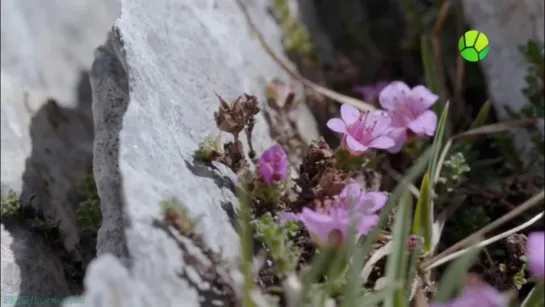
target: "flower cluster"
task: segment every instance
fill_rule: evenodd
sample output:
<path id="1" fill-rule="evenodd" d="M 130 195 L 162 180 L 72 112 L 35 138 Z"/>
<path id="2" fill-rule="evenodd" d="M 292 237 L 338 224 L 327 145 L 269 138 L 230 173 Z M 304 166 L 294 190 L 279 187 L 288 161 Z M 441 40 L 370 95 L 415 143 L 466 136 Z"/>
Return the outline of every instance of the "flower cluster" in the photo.
<path id="1" fill-rule="evenodd" d="M 288 180 L 288 168 L 289 168 L 287 155 L 281 146 L 277 144 L 275 144 L 265 151 L 261 156 L 259 160 L 255 175 L 250 178 L 252 182 L 252 196 L 268 204 L 276 204 L 286 192 Z"/>
<path id="2" fill-rule="evenodd" d="M 260 179 L 265 184 L 269 185 L 275 182 L 281 182 L 285 180 L 287 176 L 288 166 L 288 161 L 286 153 L 280 145 L 275 144 L 262 154 L 259 161 L 258 174 Z"/>
<path id="3" fill-rule="evenodd" d="M 351 227 L 355 227 L 355 230 L 358 235 L 365 235 L 378 223 L 378 219 L 377 211 L 381 209 L 387 202 L 387 194 L 380 192 L 365 192 L 357 181 L 347 184 L 340 194 L 336 196 L 331 200 L 326 201 L 323 206 L 315 210 L 308 208 L 303 208 L 302 212 L 297 214 L 291 213 L 284 213 L 280 220 L 287 221 L 298 221 L 302 222 L 313 238 L 319 244 L 339 244 L 344 242 Z"/>
<path id="4" fill-rule="evenodd" d="M 354 155 L 362 155 L 372 148 L 387 150 L 392 153 L 399 152 L 407 142 L 417 137 L 434 136 L 437 124 L 437 115 L 429 108 L 437 101 L 438 97 L 425 87 L 420 85 L 411 89 L 404 83 L 400 81 L 393 81 L 382 89 L 375 89 L 375 92 L 379 92 L 378 99 L 383 110 L 362 113 L 354 107 L 349 105 L 341 105 L 341 118 L 335 118 L 328 121 L 327 126 L 332 130 L 342 134 L 342 146 Z"/>

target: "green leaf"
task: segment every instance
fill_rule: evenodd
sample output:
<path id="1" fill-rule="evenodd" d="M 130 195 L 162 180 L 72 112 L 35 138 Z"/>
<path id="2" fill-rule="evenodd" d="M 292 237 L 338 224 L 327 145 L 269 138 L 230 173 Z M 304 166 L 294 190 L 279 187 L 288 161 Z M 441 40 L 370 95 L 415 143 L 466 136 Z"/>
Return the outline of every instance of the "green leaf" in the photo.
<path id="1" fill-rule="evenodd" d="M 407 184 L 415 181 L 424 171 L 429 162 L 433 148 L 428 147 L 421 155 L 412 167 L 407 171 L 406 175 L 395 187 L 389 197 L 387 203 L 382 209 L 379 215 L 379 221 L 376 227 L 373 228 L 367 236 L 361 246 L 357 246 L 352 257 L 352 264 L 354 268 L 349 271 L 347 284 L 342 294 L 343 298 L 342 307 L 349 307 L 356 306 L 361 302 L 357 300 L 360 298 L 359 291 L 361 291 L 363 281 L 359 276 L 364 264 L 365 257 L 369 254 L 375 241 L 381 230 L 388 220 L 391 211 L 397 203 L 402 193 L 407 190 Z"/>
<path id="2" fill-rule="evenodd" d="M 532 289 L 523 302 L 521 306 L 522 307 L 540 307 L 545 305 L 545 285 L 541 282 L 540 282 Z"/>
<path id="3" fill-rule="evenodd" d="M 409 256 L 408 265 L 408 271 L 404 289 L 405 293 L 405 300 L 410 302 L 410 297 L 412 289 L 413 283 L 415 282 L 418 271 L 418 265 L 419 265 L 422 248 L 422 244 L 419 242 L 417 242 L 410 252 Z"/>
<path id="4" fill-rule="evenodd" d="M 241 252 L 242 256 L 241 267 L 241 273 L 243 274 L 244 278 L 243 307 L 254 307 L 255 305 L 252 300 L 251 293 L 253 286 L 253 278 L 251 270 L 253 262 L 253 239 L 252 230 L 250 222 L 250 200 L 249 195 L 241 191 L 239 191 L 238 195 L 240 203 L 239 224 L 239 231 L 241 239 Z"/>
<path id="5" fill-rule="evenodd" d="M 313 259 L 309 271 L 306 271 L 302 277 L 302 281 L 301 300 L 306 300 L 309 290 L 311 290 L 312 286 L 324 272 L 335 256 L 335 248 L 328 245 L 320 248 L 318 253 Z M 299 302 L 299 305 L 302 305 L 302 302 Z"/>
<path id="6" fill-rule="evenodd" d="M 467 253 L 460 257 L 450 265 L 444 273 L 438 286 L 436 294 L 434 298 L 434 302 L 439 303 L 443 303 L 449 300 L 454 293 L 458 290 L 463 279 L 466 276 L 467 272 L 473 263 L 482 248 L 475 246 L 474 248 L 470 249 Z"/>
<path id="7" fill-rule="evenodd" d="M 408 260 L 408 238 L 411 225 L 412 203 L 411 197 L 408 191 L 405 191 L 401 198 L 397 209 L 396 216 L 392 237 L 394 237 L 392 251 L 388 257 L 386 265 L 386 278 L 391 283 L 397 281 L 405 281 L 408 270 L 407 264 Z M 386 307 L 400 307 L 408 305 L 404 294 L 404 287 L 403 287 L 394 291 L 393 295 L 387 298 L 384 305 Z"/>
<path id="8" fill-rule="evenodd" d="M 427 252 L 431 251 L 432 245 L 433 223 L 433 214 L 431 210 L 431 197 L 430 176 L 428 172 L 423 177 L 419 193 L 413 224 L 412 234 L 418 236 L 423 236 L 425 249 Z"/>
<path id="9" fill-rule="evenodd" d="M 481 107 L 479 111 L 479 112 L 468 130 L 471 130 L 479 128 L 484 126 L 486 123 L 490 114 L 492 107 L 491 101 L 487 100 Z M 464 145 L 469 146 L 473 145 L 476 139 L 475 137 L 467 137 L 463 142 Z"/>
<path id="10" fill-rule="evenodd" d="M 431 159 L 428 165 L 428 170 L 422 182 L 418 202 L 415 218 L 415 222 L 413 226 L 413 234 L 418 235 L 423 235 L 425 242 L 425 251 L 430 252 L 432 248 L 433 226 L 433 214 L 434 210 L 432 197 L 434 189 L 434 183 L 435 173 L 438 167 L 437 163 L 439 158 L 444 141 L 444 137 L 448 116 L 449 107 L 450 103 L 447 101 L 444 107 L 438 123 L 432 147 L 432 154 Z"/>
<path id="11" fill-rule="evenodd" d="M 430 36 L 421 36 L 421 57 L 424 68 L 425 75 L 427 87 L 434 93 L 438 93 L 440 89 L 439 86 L 439 80 L 435 64 L 433 52 L 432 42 Z M 439 104 L 434 104 L 434 111 L 439 114 Z"/>
<path id="12" fill-rule="evenodd" d="M 430 178 L 435 178 L 435 172 L 437 168 L 437 162 L 443 145 L 444 139 L 445 128 L 447 123 L 448 118 L 448 114 L 450 102 L 447 101 L 444 108 L 442 112 L 437 126 L 435 135 L 432 147 L 432 155 L 430 163 L 428 169 L 428 173 L 430 174 Z M 434 182 L 432 180 L 431 187 L 433 191 Z"/>
<path id="13" fill-rule="evenodd" d="M 473 129 L 478 128 L 485 125 L 485 124 L 488 119 L 491 109 L 492 104 L 490 100 L 487 100 L 481 107 L 475 119 L 471 125 L 469 130 Z"/>
<path id="14" fill-rule="evenodd" d="M 358 306 L 363 307 L 375 307 L 393 295 L 393 292 L 401 288 L 402 290 L 402 283 L 389 283 L 386 287 L 370 294 L 365 294 L 361 296 L 358 300 L 359 304 Z"/>

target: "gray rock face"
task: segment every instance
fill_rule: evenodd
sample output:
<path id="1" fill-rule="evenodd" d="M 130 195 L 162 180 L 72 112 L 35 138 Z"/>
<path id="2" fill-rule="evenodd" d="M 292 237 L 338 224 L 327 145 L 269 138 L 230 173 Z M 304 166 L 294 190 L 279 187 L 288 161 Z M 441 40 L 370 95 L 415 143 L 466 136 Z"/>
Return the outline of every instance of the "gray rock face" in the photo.
<path id="1" fill-rule="evenodd" d="M 235 1 L 216 1 L 135 0 L 122 2 L 121 13 L 106 44 L 97 49 L 91 73 L 95 127 L 94 174 L 101 200 L 103 223 L 98 235 L 97 252 L 103 255 L 89 268 L 86 280 L 85 306 L 200 306 L 196 285 L 188 288 L 188 278 L 179 278 L 183 265 L 180 248 L 172 238 L 154 223 L 161 218 L 160 201 L 176 198 L 190 210 L 191 217 L 203 216 L 196 230 L 204 236 L 205 243 L 228 259 L 237 258 L 239 241 L 230 216 L 238 203 L 233 190 L 232 173 L 224 168 L 213 169 L 193 162 L 192 154 L 204 137 L 218 133 L 212 115 L 219 105 L 214 92 L 229 100 L 245 93 L 256 95 L 263 102 L 265 83 L 274 77 L 286 80 L 286 76 L 253 38 Z M 245 2 L 269 42 L 280 54 L 280 32 L 272 18 L 267 15 L 266 0 Z M 254 132 L 255 149 L 259 153 L 272 144 L 264 118 L 259 115 Z M 309 125 L 305 134 L 316 135 L 315 124 Z M 300 120 L 311 120 L 308 112 Z"/>
<path id="2" fill-rule="evenodd" d="M 37 303 L 45 298 L 62 298 L 69 295 L 69 287 L 66 282 L 62 265 L 58 258 L 47 245 L 40 236 L 30 232 L 19 224 L 4 220 L 0 226 L 2 246 L 1 247 L 1 254 L 2 306 L 25 305 L 31 305 Z M 58 304 L 39 303 L 40 305 L 47 306 L 53 306 Z"/>
<path id="3" fill-rule="evenodd" d="M 488 81 L 488 89 L 495 111 L 502 120 L 509 116 L 505 111 L 506 106 L 515 111 L 520 109 L 527 101 L 522 92 L 525 85 L 525 76 L 527 72 L 528 66 L 518 48 L 531 39 L 544 42 L 544 2 L 539 0 L 500 1 L 486 0 L 464 0 L 464 9 L 467 17 L 473 28 L 485 33 L 490 41 L 490 52 L 487 58 L 480 63 L 483 69 L 485 76 Z M 529 144 L 529 136 L 522 132 L 517 134 L 516 141 L 519 147 Z"/>
<path id="4" fill-rule="evenodd" d="M 64 241 L 65 248 L 73 253 L 76 261 L 79 253 L 74 250 L 79 242 L 78 227 L 75 211 L 78 203 L 76 187 L 84 177 L 92 172 L 93 127 L 90 90 L 88 74 L 93 58 L 93 49 L 103 42 L 113 22 L 119 13 L 119 4 L 114 0 L 89 0 L 27 1 L 7 0 L 1 2 L 1 148 L 1 183 L 3 196 L 11 189 L 20 196 L 22 204 L 34 207 L 50 221 L 58 222 Z M 57 256 L 48 249 L 40 236 L 30 235 L 23 225 L 18 225 L 16 230 L 2 228 L 2 295 L 27 297 L 56 298 L 68 295 L 67 282 L 63 280 L 63 269 Z"/>

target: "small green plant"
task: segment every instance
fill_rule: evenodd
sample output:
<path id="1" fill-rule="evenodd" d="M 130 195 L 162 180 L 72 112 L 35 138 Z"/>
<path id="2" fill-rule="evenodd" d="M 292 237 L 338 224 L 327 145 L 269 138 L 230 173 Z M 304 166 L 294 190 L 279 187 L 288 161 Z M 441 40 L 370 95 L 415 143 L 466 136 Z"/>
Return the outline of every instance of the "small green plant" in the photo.
<path id="1" fill-rule="evenodd" d="M 251 222 L 251 223 L 255 230 L 255 237 L 262 242 L 266 247 L 269 255 L 277 268 L 277 272 L 280 278 L 286 274 L 286 273 L 294 271 L 298 263 L 301 251 L 290 239 L 294 237 L 299 230 L 299 225 L 294 222 L 289 222 L 281 224 L 274 221 L 273 217 L 270 213 L 266 213 L 260 218 Z"/>
<path id="2" fill-rule="evenodd" d="M 81 183 L 79 189 L 80 194 L 84 199 L 78 206 L 76 211 L 77 217 L 80 223 L 83 232 L 94 234 L 98 232 L 101 222 L 100 199 L 97 190 L 95 182 L 92 176 L 87 176 Z"/>
<path id="3" fill-rule="evenodd" d="M 14 191 L 10 190 L 6 195 L 2 195 L 1 200 L 1 214 L 2 218 L 15 218 L 19 213 L 21 209 L 21 206 L 17 195 Z"/>
<path id="4" fill-rule="evenodd" d="M 441 184 L 444 191 L 449 193 L 451 192 L 466 179 L 464 175 L 471 170 L 462 152 L 456 152 L 451 155 L 444 163 L 441 175 L 438 180 Z"/>
<path id="5" fill-rule="evenodd" d="M 523 264 L 518 272 L 517 272 L 513 278 L 513 282 L 517 289 L 520 290 L 527 282 L 525 271 L 527 268 L 526 264 Z"/>
<path id="6" fill-rule="evenodd" d="M 544 54 L 544 43 L 529 40 L 525 45 L 518 47 L 529 65 L 529 69 L 525 79 L 526 85 L 523 92 L 527 99 L 527 103 L 519 110 L 507 110 L 512 118 L 517 119 L 531 118 L 542 119 L 545 113 L 544 82 L 545 67 Z M 503 133 L 495 136 L 495 145 L 504 155 L 509 163 L 508 167 L 513 171 L 521 169 L 523 164 L 518 157 L 516 148 L 515 148 L 512 135 L 507 133 Z M 543 160 L 545 147 L 544 135 L 540 129 L 530 129 L 532 144 L 532 151 L 538 160 Z"/>
<path id="7" fill-rule="evenodd" d="M 518 117 L 533 118 L 543 118 L 545 115 L 544 80 L 545 73 L 544 44 L 539 42 L 532 41 L 528 41 L 526 45 L 519 47 L 526 60 L 530 65 L 528 73 L 526 77 L 526 87 L 522 90 L 529 102 L 520 110 Z M 542 133 L 538 128 L 532 134 L 532 139 L 534 147 L 543 157 L 544 154 L 544 137 Z"/>
<path id="8" fill-rule="evenodd" d="M 200 143 L 198 149 L 194 152 L 193 157 L 196 161 L 199 161 L 204 163 L 208 163 L 214 160 L 218 156 L 221 151 L 219 144 L 219 139 L 214 140 L 210 137 L 206 137 L 204 141 Z"/>
<path id="9" fill-rule="evenodd" d="M 160 205 L 163 211 L 164 219 L 167 223 L 173 227 L 182 235 L 187 235 L 193 233 L 195 228 L 199 221 L 201 217 L 198 217 L 194 219 L 190 218 L 188 209 L 182 204 L 176 200 L 172 199 L 173 200 L 169 200 L 161 202 Z"/>
<path id="10" fill-rule="evenodd" d="M 302 25 L 300 21 L 290 15 L 288 0 L 274 0 L 273 9 L 274 13 L 279 20 L 280 26 L 284 33 L 283 44 L 286 51 L 296 53 L 311 58 L 315 58 L 314 49 L 310 36 L 304 25 Z"/>

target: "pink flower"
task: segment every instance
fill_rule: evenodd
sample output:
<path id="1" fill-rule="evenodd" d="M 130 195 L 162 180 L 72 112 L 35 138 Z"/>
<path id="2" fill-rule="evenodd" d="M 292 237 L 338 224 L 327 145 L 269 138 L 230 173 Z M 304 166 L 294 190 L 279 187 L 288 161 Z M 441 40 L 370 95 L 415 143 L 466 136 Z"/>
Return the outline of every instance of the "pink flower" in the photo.
<path id="1" fill-rule="evenodd" d="M 407 140 L 408 134 L 433 136 L 435 132 L 437 124 L 437 118 L 436 113 L 428 109 L 437 101 L 438 96 L 434 94 L 424 86 L 420 85 L 410 89 L 404 82 L 396 81 L 391 83 L 380 92 L 379 99 L 382 109 L 386 110 L 391 118 L 391 128 L 390 135 L 395 141 L 395 146 L 389 149 L 390 152 L 399 152 Z"/>
<path id="2" fill-rule="evenodd" d="M 283 149 L 280 145 L 276 144 L 271 147 L 261 155 L 259 162 L 258 170 L 258 174 L 261 180 L 266 184 L 270 184 L 274 182 L 280 182 L 285 180 L 287 176 L 288 167 L 288 163 L 287 156 Z"/>
<path id="3" fill-rule="evenodd" d="M 528 245 L 527 249 L 528 253 L 527 259 L 528 267 L 529 271 L 536 277 L 545 282 L 545 250 L 544 246 L 545 242 L 545 232 L 534 232 L 528 235 Z"/>
<path id="4" fill-rule="evenodd" d="M 355 86 L 353 87 L 353 91 L 361 95 L 364 101 L 368 103 L 376 105 L 378 102 L 379 95 L 382 90 L 389 84 L 389 82 L 383 81 L 376 82 L 378 83 L 362 86 Z"/>
<path id="5" fill-rule="evenodd" d="M 466 286 L 462 290 L 460 296 L 447 303 L 440 303 L 430 304 L 430 307 L 507 307 L 509 302 L 508 297 L 493 287 L 482 281 L 477 276 L 470 275 L 468 279 L 469 281 Z"/>
<path id="6" fill-rule="evenodd" d="M 388 135 L 390 124 L 390 119 L 381 111 L 377 111 L 367 112 L 363 114 L 356 108 L 347 104 L 343 104 L 340 110 L 341 114 L 341 118 L 335 118 L 331 119 L 327 122 L 327 126 L 332 130 L 343 134 L 342 141 L 342 145 L 353 154 L 360 155 L 366 152 L 371 148 L 386 149 L 390 148 L 395 145 L 394 140 Z"/>
<path id="7" fill-rule="evenodd" d="M 357 235 L 366 235 L 372 227 L 376 226 L 379 218 L 376 212 L 384 206 L 387 200 L 386 194 L 379 192 L 375 192 L 365 193 L 361 188 L 358 183 L 353 183 L 346 186 L 344 190 L 330 202 L 326 202 L 323 208 L 316 210 L 304 208 L 300 214 L 286 213 L 280 218 L 284 221 L 298 221 L 302 222 L 315 241 L 319 244 L 325 244 L 329 243 L 338 244 L 342 243 L 346 238 L 352 223 L 355 223 Z"/>

